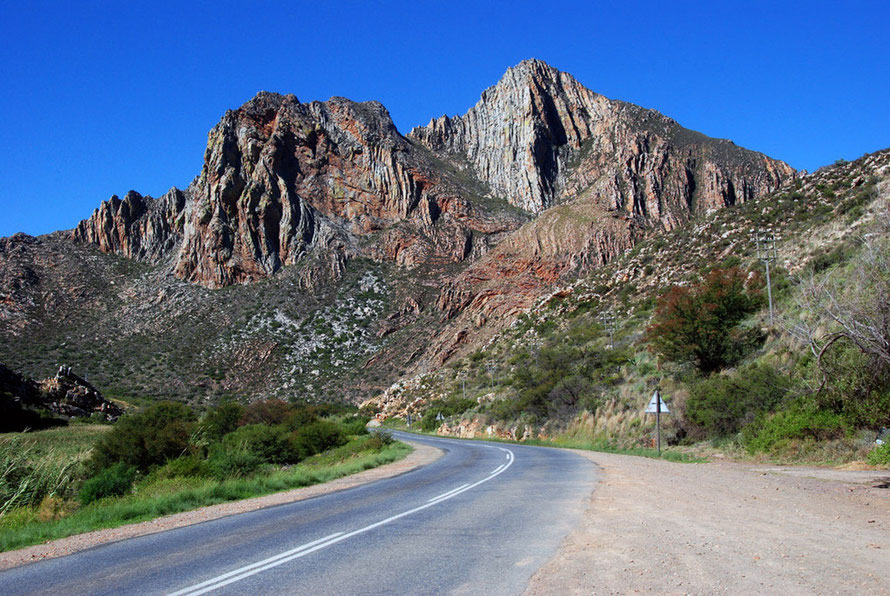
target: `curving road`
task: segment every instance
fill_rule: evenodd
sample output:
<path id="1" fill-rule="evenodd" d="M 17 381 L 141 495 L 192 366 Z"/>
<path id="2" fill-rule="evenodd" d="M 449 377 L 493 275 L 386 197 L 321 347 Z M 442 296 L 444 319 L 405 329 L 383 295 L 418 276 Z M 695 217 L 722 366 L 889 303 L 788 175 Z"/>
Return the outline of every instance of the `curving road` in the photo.
<path id="1" fill-rule="evenodd" d="M 447 453 L 432 464 L 398 476 L 327 495 L 97 547 L 70 556 L 38 562 L 0 573 L 0 594 L 158 594 L 195 595 L 211 592 L 221 594 L 292 594 L 445 593 L 514 594 L 522 592 L 532 574 L 554 554 L 562 539 L 578 522 L 598 476 L 592 462 L 568 451 L 536 447 L 456 440 L 395 433 L 398 438 L 439 447 Z"/>

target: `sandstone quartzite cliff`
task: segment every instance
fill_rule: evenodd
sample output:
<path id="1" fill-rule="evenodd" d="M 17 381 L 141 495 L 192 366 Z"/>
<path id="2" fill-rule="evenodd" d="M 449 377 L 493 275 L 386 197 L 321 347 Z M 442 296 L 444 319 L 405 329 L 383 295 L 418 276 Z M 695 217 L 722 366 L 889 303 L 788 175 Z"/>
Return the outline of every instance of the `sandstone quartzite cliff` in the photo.
<path id="1" fill-rule="evenodd" d="M 586 194 L 598 195 L 606 207 L 631 215 L 656 220 L 671 228 L 691 209 L 727 206 L 774 189 L 794 171 L 786 164 L 738 147 L 729 141 L 713 139 L 686 129 L 659 113 L 620 101 L 610 100 L 584 87 L 570 75 L 537 60 L 528 60 L 509 70 L 497 84 L 483 92 L 480 101 L 463 116 L 440 117 L 408 134 L 440 155 L 465 159 L 474 175 L 489 184 L 494 192 L 513 204 L 536 214 L 555 204 Z"/>
<path id="2" fill-rule="evenodd" d="M 524 218 L 501 208 L 500 212 L 480 212 L 471 201 L 475 192 L 446 169 L 437 168 L 427 150 L 399 135 L 386 109 L 377 102 L 356 103 L 339 97 L 325 102 L 300 103 L 296 98 L 263 92 L 237 110 L 229 111 L 209 134 L 203 170 L 185 192 L 174 189 L 156 202 L 132 192 L 122 201 L 113 196 L 74 232 L 77 239 L 97 244 L 103 251 L 150 259 L 162 257 L 176 248 L 174 271 L 178 277 L 213 287 L 253 281 L 273 274 L 283 266 L 294 264 L 312 250 L 327 252 L 335 269 L 342 266 L 342 258 L 361 256 L 389 260 L 408 267 L 423 263 L 460 262 L 487 249 L 478 237 L 515 229 Z M 373 235 L 374 241 L 362 242 L 361 238 Z"/>
<path id="3" fill-rule="evenodd" d="M 113 360 L 102 374 L 120 381 L 120 396 L 151 389 L 158 395 L 268 395 L 269 371 L 275 370 L 275 396 L 292 392 L 322 395 L 325 382 L 337 380 L 335 395 L 347 391 L 353 378 L 368 391 L 427 363 L 444 362 L 505 325 L 560 283 L 613 260 L 645 237 L 675 229 L 704 211 L 741 203 L 774 189 L 795 173 L 782 162 L 685 129 L 659 113 L 595 94 L 570 76 L 534 59 L 511 68 L 464 116 L 443 117 L 404 136 L 397 131 L 386 109 L 377 102 L 358 103 L 341 98 L 305 103 L 293 96 L 262 92 L 236 110 L 228 111 L 209 134 L 202 170 L 185 190 L 173 189 L 157 199 L 132 192 L 105 202 L 72 232 L 37 238 L 22 236 L 0 241 L 0 333 L 5 343 L 32 337 L 34 358 L 70 361 L 72 347 Z M 19 367 L 28 363 L 10 344 L 0 355 Z M 177 370 L 173 378 L 136 371 L 147 359 L 155 370 Z M 100 260 L 94 249 L 113 256 Z"/>

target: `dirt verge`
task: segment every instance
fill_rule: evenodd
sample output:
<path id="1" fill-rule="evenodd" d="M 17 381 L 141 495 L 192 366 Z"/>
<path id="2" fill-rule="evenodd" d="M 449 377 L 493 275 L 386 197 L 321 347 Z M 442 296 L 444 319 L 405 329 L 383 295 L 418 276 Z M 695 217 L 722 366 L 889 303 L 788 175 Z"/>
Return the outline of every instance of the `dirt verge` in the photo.
<path id="1" fill-rule="evenodd" d="M 602 479 L 594 491 L 582 525 L 566 538 L 556 557 L 538 571 L 530 582 L 527 594 L 594 594 L 657 593 L 661 594 L 760 593 L 808 594 L 849 593 L 890 594 L 890 471 L 876 472 L 721 463 L 681 464 L 636 457 L 578 451 L 602 468 Z"/>

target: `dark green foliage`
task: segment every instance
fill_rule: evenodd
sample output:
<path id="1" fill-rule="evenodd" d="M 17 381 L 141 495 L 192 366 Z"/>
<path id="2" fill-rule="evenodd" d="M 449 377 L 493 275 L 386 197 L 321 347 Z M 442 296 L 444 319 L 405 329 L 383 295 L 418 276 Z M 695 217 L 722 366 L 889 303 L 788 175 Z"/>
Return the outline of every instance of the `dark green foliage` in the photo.
<path id="1" fill-rule="evenodd" d="M 291 444 L 301 457 L 308 457 L 335 447 L 345 444 L 347 440 L 342 430 L 334 423 L 324 420 L 320 420 L 303 427 L 291 434 Z"/>
<path id="2" fill-rule="evenodd" d="M 284 424 L 289 430 L 294 431 L 302 427 L 317 421 L 318 417 L 313 409 L 309 407 L 300 407 L 291 411 L 284 420 Z"/>
<path id="3" fill-rule="evenodd" d="M 697 382 L 690 387 L 689 396 L 685 404 L 685 417 L 693 425 L 692 434 L 702 437 L 725 436 L 737 433 L 743 426 L 754 421 L 757 414 L 768 411 L 778 406 L 792 385 L 789 379 L 767 365 L 759 364 L 743 368 L 730 375 L 715 375 Z"/>
<path id="4" fill-rule="evenodd" d="M 702 372 L 710 373 L 735 364 L 753 347 L 762 341 L 758 330 L 740 329 L 739 324 L 744 318 L 758 309 L 763 303 L 761 278 L 756 275 L 750 278 L 739 268 L 713 270 L 697 284 L 690 287 L 674 286 L 658 300 L 654 322 L 647 330 L 647 340 L 652 348 L 669 361 L 692 364 Z"/>
<path id="5" fill-rule="evenodd" d="M 833 412 L 815 407 L 811 404 L 796 402 L 788 408 L 772 414 L 764 414 L 758 417 L 755 422 L 744 428 L 742 432 L 742 444 L 751 452 L 765 452 L 782 449 L 792 442 L 807 439 L 821 441 L 843 437 L 848 427 L 843 417 Z"/>
<path id="6" fill-rule="evenodd" d="M 814 396 L 818 406 L 843 415 L 850 424 L 856 427 L 877 428 L 890 425 L 890 371 L 868 355 L 864 354 L 851 343 L 842 340 L 834 344 L 833 348 L 826 353 L 822 362 L 825 369 L 828 373 L 826 388 Z"/>
<path id="7" fill-rule="evenodd" d="M 368 434 L 367 424 L 370 420 L 370 417 L 359 416 L 347 418 L 339 422 L 339 425 L 344 434 L 349 435 L 361 435 Z"/>
<path id="8" fill-rule="evenodd" d="M 153 471 L 152 478 L 162 479 L 182 477 L 202 477 L 211 475 L 211 470 L 206 460 L 198 456 L 189 454 L 170 460 L 163 466 Z"/>
<path id="9" fill-rule="evenodd" d="M 238 478 L 250 476 L 260 469 L 264 462 L 262 458 L 256 454 L 245 449 L 237 448 L 233 450 L 228 450 L 219 444 L 211 453 L 207 463 L 214 477 L 221 480 L 232 478 Z"/>
<path id="10" fill-rule="evenodd" d="M 425 431 L 433 431 L 440 425 L 440 421 L 436 420 L 439 413 L 444 417 L 456 416 L 461 414 L 477 405 L 476 401 L 472 399 L 456 396 L 443 399 L 433 400 L 427 404 L 427 408 L 421 420 L 421 428 Z"/>
<path id="11" fill-rule="evenodd" d="M 243 415 L 240 420 L 240 425 L 259 424 L 274 425 L 283 423 L 286 418 L 291 414 L 293 410 L 292 406 L 288 403 L 278 399 L 270 399 L 252 403 L 246 407 Z"/>
<path id="12" fill-rule="evenodd" d="M 283 425 L 250 424 L 239 428 L 235 431 L 225 436 L 222 442 L 222 448 L 230 452 L 245 451 L 252 453 L 265 462 L 278 464 L 297 463 L 301 458 L 300 451 L 293 446 L 291 439 L 291 432 Z"/>
<path id="13" fill-rule="evenodd" d="M 87 505 L 97 500 L 107 497 L 125 495 L 130 489 L 135 479 L 137 471 L 135 467 L 122 463 L 117 463 L 99 472 L 99 473 L 85 482 L 78 494 L 78 499 L 83 505 Z"/>
<path id="14" fill-rule="evenodd" d="M 239 422 L 246 413 L 245 408 L 240 404 L 233 402 L 225 402 L 207 411 L 201 419 L 199 423 L 199 431 L 204 439 L 211 443 L 219 441 L 227 434 L 236 430 L 239 426 Z"/>
<path id="15" fill-rule="evenodd" d="M 90 467 L 95 470 L 107 467 L 119 462 L 134 467 L 143 472 L 154 466 L 162 465 L 169 459 L 176 458 L 188 451 L 190 438 L 195 425 L 195 416 L 192 410 L 184 404 L 173 402 L 160 402 L 136 414 L 122 417 L 97 443 L 90 461 Z"/>

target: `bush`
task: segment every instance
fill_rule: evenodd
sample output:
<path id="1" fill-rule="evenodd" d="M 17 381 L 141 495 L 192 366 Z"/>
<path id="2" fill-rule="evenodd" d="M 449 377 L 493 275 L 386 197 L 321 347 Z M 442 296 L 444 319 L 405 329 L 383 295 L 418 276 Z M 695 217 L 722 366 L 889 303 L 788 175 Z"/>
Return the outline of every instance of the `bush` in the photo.
<path id="1" fill-rule="evenodd" d="M 189 447 L 189 442 L 194 426 L 195 415 L 191 409 L 183 404 L 174 402 L 160 402 L 132 416 L 122 417 L 96 444 L 90 463 L 91 470 L 99 470 L 120 462 L 144 472 L 154 466 L 162 465 L 169 459 L 175 458 L 185 453 Z"/>
<path id="2" fill-rule="evenodd" d="M 344 444 L 348 441 L 337 425 L 329 421 L 321 420 L 303 427 L 291 434 L 291 446 L 304 458 Z"/>
<path id="3" fill-rule="evenodd" d="M 881 466 L 890 466 L 890 443 L 885 443 L 876 447 L 868 454 L 867 461 L 870 465 Z"/>
<path id="4" fill-rule="evenodd" d="M 137 471 L 135 467 L 122 463 L 117 463 L 102 471 L 85 482 L 78 494 L 78 499 L 84 506 L 103 498 L 124 495 L 131 489 L 136 476 Z"/>
<path id="5" fill-rule="evenodd" d="M 234 431 L 238 428 L 239 422 L 245 415 L 245 408 L 240 404 L 233 402 L 227 402 L 219 405 L 207 411 L 200 421 L 199 426 L 199 430 L 204 440 L 209 443 L 213 443 L 221 440 L 225 435 Z"/>
<path id="6" fill-rule="evenodd" d="M 211 454 L 208 464 L 213 476 L 220 480 L 231 478 L 238 478 L 250 476 L 260 469 L 264 462 L 261 457 L 245 449 L 227 450 L 220 445 Z"/>
<path id="7" fill-rule="evenodd" d="M 270 399 L 250 404 L 246 407 L 239 423 L 241 425 L 257 424 L 276 425 L 283 423 L 288 416 L 292 413 L 293 407 L 288 403 L 278 399 Z"/>
<path id="8" fill-rule="evenodd" d="M 184 456 L 170 460 L 163 466 L 152 472 L 152 477 L 159 479 L 165 479 L 181 477 L 202 477 L 211 475 L 212 471 L 205 460 L 194 455 L 186 455 Z"/>
<path id="9" fill-rule="evenodd" d="M 459 397 L 450 397 L 452 398 L 434 400 L 429 403 L 421 421 L 421 428 L 425 431 L 433 431 L 441 424 L 437 419 L 439 412 L 445 417 L 457 416 L 461 414 L 477 405 L 476 401 L 468 398 L 466 399 Z"/>
<path id="10" fill-rule="evenodd" d="M 647 329 L 646 337 L 652 349 L 670 361 L 692 364 L 701 371 L 707 373 L 714 372 L 738 362 L 750 348 L 762 341 L 758 330 L 741 330 L 738 325 L 744 318 L 758 309 L 764 300 L 761 293 L 762 279 L 756 275 L 750 278 L 739 268 L 732 267 L 727 269 L 714 269 L 699 283 L 690 287 L 674 286 L 658 300 L 653 324 Z"/>
<path id="11" fill-rule="evenodd" d="M 225 436 L 222 442 L 222 447 L 230 452 L 245 451 L 252 453 L 265 462 L 278 464 L 295 463 L 299 462 L 301 458 L 300 451 L 293 446 L 288 429 L 282 425 L 270 426 L 263 424 L 253 424 L 244 426 Z"/>
<path id="12" fill-rule="evenodd" d="M 824 409 L 818 409 L 798 401 L 788 409 L 769 415 L 763 415 L 742 431 L 742 443 L 750 453 L 758 452 L 777 451 L 789 445 L 792 441 L 806 439 L 821 441 L 843 437 L 847 431 L 847 425 L 842 416 Z"/>
<path id="13" fill-rule="evenodd" d="M 368 434 L 367 425 L 371 418 L 362 416 L 358 416 L 345 419 L 338 424 L 345 435 L 363 435 Z"/>
<path id="14" fill-rule="evenodd" d="M 756 414 L 770 410 L 777 406 L 788 391 L 791 385 L 790 380 L 769 366 L 760 364 L 746 367 L 735 372 L 731 375 L 715 375 L 694 384 L 690 387 L 689 396 L 685 403 L 685 417 L 702 435 L 721 437 L 736 433 L 745 425 L 754 421 Z"/>

